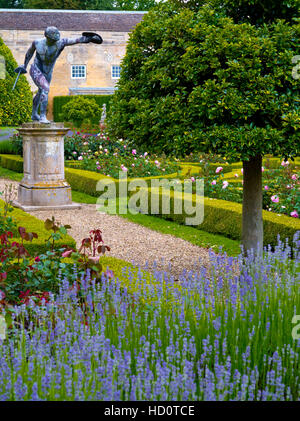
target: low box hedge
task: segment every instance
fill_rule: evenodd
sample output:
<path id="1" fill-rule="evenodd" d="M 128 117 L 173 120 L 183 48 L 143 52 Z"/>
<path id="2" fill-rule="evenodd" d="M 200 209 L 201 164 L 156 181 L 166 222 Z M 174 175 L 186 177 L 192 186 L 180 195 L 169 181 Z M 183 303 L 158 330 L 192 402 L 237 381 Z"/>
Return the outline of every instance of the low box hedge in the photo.
<path id="1" fill-rule="evenodd" d="M 195 228 L 215 234 L 222 235 L 235 240 L 241 240 L 242 224 L 242 204 L 210 198 L 204 198 L 204 219 L 202 223 L 194 226 Z M 293 239 L 296 232 L 300 230 L 300 221 L 299 219 L 273 213 L 267 211 L 263 211 L 264 237 L 264 245 L 276 246 L 278 242 L 278 234 L 282 240 L 288 239 L 288 243 L 292 245 Z M 183 210 L 181 214 L 174 214 L 174 193 L 172 190 L 170 196 L 171 200 L 170 207 L 170 213 L 166 214 L 162 214 L 162 200 L 163 192 L 154 191 L 152 194 L 159 195 L 159 201 L 160 205 L 159 214 L 155 215 L 165 219 L 169 219 L 180 224 L 185 224 L 186 217 L 191 217 L 194 215 L 187 215 L 183 205 Z M 148 214 L 150 211 L 150 189 L 148 189 Z M 195 205 L 195 194 L 189 200 Z M 175 195 L 180 195 L 176 191 Z"/>
<path id="2" fill-rule="evenodd" d="M 17 155 L 5 154 L 1 154 L 0 157 L 0 165 L 4 168 L 6 168 L 19 173 L 23 173 L 23 159 L 21 156 Z"/>
<path id="3" fill-rule="evenodd" d="M 37 233 L 38 237 L 31 242 L 24 242 L 26 248 L 30 254 L 36 253 L 40 254 L 45 253 L 48 249 L 46 245 L 46 242 L 50 235 L 52 231 L 47 231 L 44 227 L 44 222 L 18 208 L 14 208 L 14 209 L 9 215 L 13 217 L 17 224 L 17 226 L 21 226 L 25 228 L 27 232 L 33 232 Z M 60 240 L 56 241 L 57 248 L 63 245 L 67 245 L 69 247 L 73 248 L 77 245 L 75 241 L 70 235 L 66 235 Z M 4 206 L 4 201 L 0 199 L 0 206 L 2 210 Z M 20 238 L 17 230 L 15 230 L 14 234 L 16 238 Z M 45 213 L 45 220 L 52 216 Z"/>

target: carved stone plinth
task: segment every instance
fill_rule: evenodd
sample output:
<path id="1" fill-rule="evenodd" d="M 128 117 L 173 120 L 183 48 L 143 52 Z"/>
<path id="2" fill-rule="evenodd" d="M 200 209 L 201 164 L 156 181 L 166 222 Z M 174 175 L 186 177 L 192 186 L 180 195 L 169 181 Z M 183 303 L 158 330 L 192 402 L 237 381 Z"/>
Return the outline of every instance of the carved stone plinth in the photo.
<path id="1" fill-rule="evenodd" d="M 56 123 L 44 124 L 37 122 L 25 123 L 18 130 L 23 139 L 24 176 L 19 185 L 18 194 L 18 200 L 12 204 L 26 211 L 37 210 L 72 209 L 81 207 L 80 204 L 72 203 L 71 192 L 71 188 L 65 179 L 64 172 L 64 137 L 69 129 L 65 128 L 63 123 Z"/>

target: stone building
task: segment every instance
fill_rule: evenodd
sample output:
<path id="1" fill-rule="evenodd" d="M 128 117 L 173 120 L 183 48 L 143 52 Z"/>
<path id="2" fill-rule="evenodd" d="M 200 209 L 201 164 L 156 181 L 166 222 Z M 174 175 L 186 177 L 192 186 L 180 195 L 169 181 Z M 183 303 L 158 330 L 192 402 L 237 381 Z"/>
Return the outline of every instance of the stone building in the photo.
<path id="1" fill-rule="evenodd" d="M 0 36 L 11 51 L 19 65 L 23 64 L 26 52 L 33 40 L 43 37 L 45 28 L 49 26 L 56 26 L 61 33 L 61 37 L 79 37 L 83 31 L 98 32 L 102 37 L 104 42 L 100 45 L 94 44 L 82 44 L 66 47 L 58 59 L 55 66 L 49 94 L 49 105 L 48 116 L 52 118 L 52 111 L 53 97 L 61 95 L 90 94 L 109 94 L 113 93 L 120 74 L 120 65 L 126 49 L 126 44 L 129 38 L 129 34 L 142 19 L 145 12 L 109 11 L 33 10 L 0 9 Z M 38 90 L 27 73 L 27 77 L 34 93 Z"/>

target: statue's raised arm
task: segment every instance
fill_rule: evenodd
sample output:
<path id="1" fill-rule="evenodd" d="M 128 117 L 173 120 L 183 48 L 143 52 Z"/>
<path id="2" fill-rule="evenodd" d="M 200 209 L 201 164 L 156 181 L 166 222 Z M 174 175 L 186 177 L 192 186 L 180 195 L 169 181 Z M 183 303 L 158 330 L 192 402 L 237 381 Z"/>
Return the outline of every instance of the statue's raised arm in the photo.
<path id="1" fill-rule="evenodd" d="M 103 41 L 101 36 L 95 33 L 91 32 L 84 32 L 81 37 L 75 38 L 63 38 L 62 41 L 64 45 L 65 46 L 69 46 L 80 43 L 88 43 L 93 42 L 91 43 L 101 44 Z"/>
<path id="2" fill-rule="evenodd" d="M 54 66 L 57 59 L 65 47 L 82 43 L 92 43 L 101 44 L 103 41 L 100 35 L 92 32 L 83 32 L 81 37 L 75 38 L 60 38 L 60 33 L 56 27 L 48 27 L 44 32 L 45 37 L 34 41 L 28 50 L 25 56 L 24 65 L 20 66 L 15 70 L 19 73 L 26 73 L 26 68 L 29 62 L 36 52 L 34 61 L 30 68 L 30 74 L 32 79 L 38 88 L 38 92 L 33 99 L 32 120 L 47 123 L 46 113 L 48 101 L 48 95 Z M 38 112 L 40 107 L 40 115 Z"/>

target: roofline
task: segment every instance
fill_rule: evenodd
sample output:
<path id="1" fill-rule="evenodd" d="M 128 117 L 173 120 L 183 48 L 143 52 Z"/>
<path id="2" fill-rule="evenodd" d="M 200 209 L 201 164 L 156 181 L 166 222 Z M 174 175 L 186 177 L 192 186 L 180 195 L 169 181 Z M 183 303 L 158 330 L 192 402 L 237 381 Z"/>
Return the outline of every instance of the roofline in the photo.
<path id="1" fill-rule="evenodd" d="M 86 14 L 87 13 L 91 13 L 116 14 L 144 14 L 148 12 L 148 11 L 121 11 L 111 10 L 113 11 L 105 10 L 73 10 L 51 9 L 1 9 L 0 7 L 0 12 L 11 12 L 16 13 L 20 12 L 25 13 L 23 12 L 36 13 L 82 13 Z"/>

